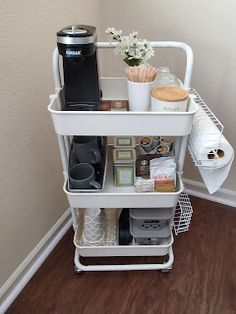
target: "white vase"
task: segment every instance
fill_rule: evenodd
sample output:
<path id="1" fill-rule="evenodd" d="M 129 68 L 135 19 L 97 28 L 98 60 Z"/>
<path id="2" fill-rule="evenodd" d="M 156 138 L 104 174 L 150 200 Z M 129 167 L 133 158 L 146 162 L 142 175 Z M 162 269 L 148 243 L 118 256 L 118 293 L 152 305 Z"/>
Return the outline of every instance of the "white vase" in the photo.
<path id="1" fill-rule="evenodd" d="M 128 92 L 129 110 L 132 111 L 142 112 L 151 110 L 150 109 L 151 97 L 151 90 L 153 82 L 135 82 L 127 80 L 128 88 Z"/>

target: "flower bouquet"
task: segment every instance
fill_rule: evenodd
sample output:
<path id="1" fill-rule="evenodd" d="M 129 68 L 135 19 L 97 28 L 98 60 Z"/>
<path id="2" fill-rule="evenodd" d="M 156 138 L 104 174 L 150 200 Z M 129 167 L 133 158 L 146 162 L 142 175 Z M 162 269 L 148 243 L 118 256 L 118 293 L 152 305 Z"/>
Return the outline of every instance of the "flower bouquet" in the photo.
<path id="1" fill-rule="evenodd" d="M 138 33 L 135 31 L 131 33 L 127 36 L 122 36 L 122 30 L 117 30 L 114 28 L 109 28 L 105 31 L 111 39 L 119 43 L 116 47 L 115 52 L 123 57 L 123 61 L 129 66 L 125 69 L 125 73 L 127 77 L 129 109 L 132 111 L 148 111 L 150 107 L 150 97 L 152 84 L 156 77 L 157 73 L 157 68 L 149 65 L 145 62 L 153 56 L 154 56 L 154 50 L 150 43 L 145 39 L 138 39 Z"/>
<path id="2" fill-rule="evenodd" d="M 107 28 L 106 33 L 109 37 L 110 39 L 118 42 L 118 46 L 116 48 L 116 53 L 121 55 L 123 58 L 123 60 L 127 65 L 132 66 L 137 66 L 143 63 L 144 63 L 153 56 L 154 56 L 154 50 L 151 46 L 150 42 L 145 39 L 139 39 L 138 36 L 138 32 L 134 31 L 128 35 L 126 36 L 122 35 L 122 30 L 117 30 L 114 28 Z"/>

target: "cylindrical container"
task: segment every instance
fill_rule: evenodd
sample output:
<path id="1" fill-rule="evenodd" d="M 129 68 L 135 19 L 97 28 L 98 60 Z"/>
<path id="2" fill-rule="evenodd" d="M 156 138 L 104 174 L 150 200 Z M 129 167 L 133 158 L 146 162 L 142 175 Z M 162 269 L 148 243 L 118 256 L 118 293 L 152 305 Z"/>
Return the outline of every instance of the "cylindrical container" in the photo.
<path id="1" fill-rule="evenodd" d="M 171 86 L 167 87 L 157 87 L 152 89 L 151 98 L 151 111 L 158 112 L 162 111 L 173 112 L 183 112 L 187 110 L 188 101 L 189 99 L 189 95 L 187 91 L 179 87 L 175 86 Z"/>
<path id="2" fill-rule="evenodd" d="M 170 152 L 173 148 L 173 146 L 175 139 L 176 138 L 169 136 L 163 136 L 162 138 L 161 136 L 160 143 L 160 144 L 164 144 L 169 146 L 169 147 Z"/>
<path id="3" fill-rule="evenodd" d="M 157 154 L 158 154 L 163 157 L 167 157 L 169 156 L 170 148 L 167 144 L 161 144 L 157 146 L 156 149 Z"/>
<path id="4" fill-rule="evenodd" d="M 159 72 L 157 78 L 155 82 L 155 85 L 158 87 L 176 86 L 180 86 L 180 82 L 177 77 L 173 74 L 165 72 Z"/>
<path id="5" fill-rule="evenodd" d="M 84 219 L 83 241 L 87 244 L 96 244 L 100 242 L 104 239 L 105 233 L 104 224 L 105 226 L 104 215 L 104 211 L 99 208 L 87 208 L 85 209 L 84 218 Z"/>
<path id="6" fill-rule="evenodd" d="M 153 148 L 155 148 L 160 145 L 161 142 L 160 137 L 161 136 L 154 136 L 153 139 Z"/>
<path id="7" fill-rule="evenodd" d="M 148 153 L 152 151 L 153 147 L 153 141 L 151 137 L 145 136 L 146 137 L 141 137 L 139 140 L 139 144 L 143 149 L 146 153 Z"/>
<path id="8" fill-rule="evenodd" d="M 136 111 L 141 112 L 150 110 L 151 94 L 151 89 L 153 82 L 137 82 L 129 81 L 128 79 L 128 92 L 129 110 L 132 111 Z"/>

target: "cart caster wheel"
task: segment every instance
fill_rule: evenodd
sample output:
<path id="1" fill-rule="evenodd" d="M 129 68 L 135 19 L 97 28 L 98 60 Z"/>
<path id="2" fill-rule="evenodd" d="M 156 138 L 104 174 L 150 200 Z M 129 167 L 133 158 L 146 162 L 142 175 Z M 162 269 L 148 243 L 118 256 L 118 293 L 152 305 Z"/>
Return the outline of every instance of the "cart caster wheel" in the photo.
<path id="1" fill-rule="evenodd" d="M 161 269 L 162 274 L 163 273 L 167 273 L 171 272 L 172 268 L 172 266 L 169 267 L 164 269 Z"/>
<path id="2" fill-rule="evenodd" d="M 84 272 L 77 267 L 78 266 L 74 266 L 74 270 L 76 274 L 81 274 Z"/>

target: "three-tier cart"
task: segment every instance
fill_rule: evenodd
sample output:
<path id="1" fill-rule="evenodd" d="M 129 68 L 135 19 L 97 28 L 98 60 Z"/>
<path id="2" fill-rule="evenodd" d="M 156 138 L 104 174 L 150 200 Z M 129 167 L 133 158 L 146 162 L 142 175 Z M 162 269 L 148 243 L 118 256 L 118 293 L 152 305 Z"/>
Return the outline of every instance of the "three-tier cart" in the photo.
<path id="1" fill-rule="evenodd" d="M 117 243 L 93 246 L 81 246 L 78 241 L 80 230 L 79 218 L 81 209 L 97 207 L 110 209 L 113 214 L 116 208 L 175 208 L 172 220 L 180 231 L 187 231 L 192 212 L 188 205 L 184 214 L 182 210 L 186 209 L 182 205 L 188 203 L 188 197 L 184 190 L 182 178 L 185 155 L 188 141 L 188 137 L 191 131 L 194 116 L 199 108 L 193 97 L 190 97 L 188 112 L 132 112 L 92 111 L 62 111 L 63 93 L 63 88 L 60 77 L 59 58 L 58 50 L 56 48 L 53 55 L 53 71 L 55 83 L 55 94 L 51 95 L 48 109 L 51 114 L 54 126 L 58 139 L 63 168 L 64 180 L 64 189 L 69 201 L 75 235 L 74 239 L 75 251 L 74 263 L 77 272 L 86 271 L 145 270 L 160 270 L 167 271 L 171 269 L 174 259 L 172 247 L 173 239 L 173 234 L 167 243 L 159 245 L 139 245 L 135 244 L 126 246 Z M 108 136 L 148 136 L 158 135 L 175 137 L 175 154 L 177 162 L 177 173 L 176 192 L 166 192 L 136 193 L 134 187 L 114 187 L 113 182 L 112 160 L 108 157 L 105 186 L 103 190 L 95 193 L 83 192 L 76 193 L 69 191 L 67 187 L 69 155 L 71 139 L 75 135 Z M 168 254 L 168 260 L 162 263 L 152 264 L 90 265 L 82 265 L 80 256 L 92 257 L 99 256 L 164 256 Z M 127 83 L 125 78 L 117 77 L 100 78 L 100 84 L 103 94 L 103 100 L 116 100 L 127 99 Z M 153 48 L 173 48 L 182 49 L 186 55 L 186 69 L 183 84 L 186 89 L 190 88 L 193 63 L 193 53 L 191 48 L 185 43 L 170 41 L 151 41 Z M 115 48 L 117 43 L 97 42 L 97 48 L 101 49 Z M 114 230 L 105 230 L 112 233 Z"/>

